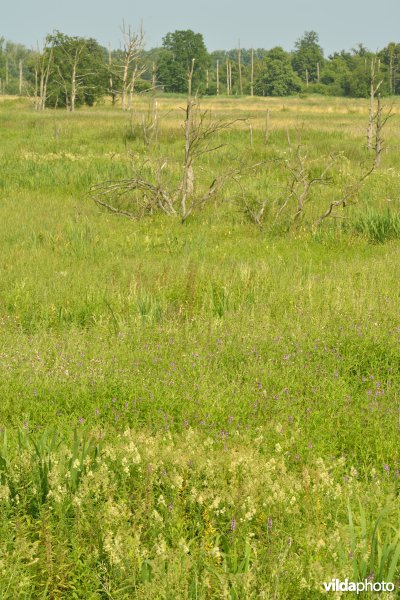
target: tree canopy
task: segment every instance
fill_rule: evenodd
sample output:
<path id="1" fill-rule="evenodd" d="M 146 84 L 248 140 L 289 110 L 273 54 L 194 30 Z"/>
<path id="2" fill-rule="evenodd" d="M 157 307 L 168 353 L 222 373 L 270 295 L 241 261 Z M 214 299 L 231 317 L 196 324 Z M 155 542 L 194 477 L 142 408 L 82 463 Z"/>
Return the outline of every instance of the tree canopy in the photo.
<path id="1" fill-rule="evenodd" d="M 295 42 L 295 50 L 293 54 L 292 63 L 294 69 L 301 79 L 305 82 L 316 82 L 318 79 L 318 69 L 323 66 L 324 58 L 323 51 L 319 43 L 319 35 L 314 31 L 306 31 L 302 37 Z"/>
<path id="2" fill-rule="evenodd" d="M 272 96 L 286 96 L 301 91 L 301 81 L 294 71 L 291 64 L 290 55 L 280 47 L 275 47 L 266 54 L 263 67 L 260 75 L 255 83 L 255 90 L 257 95 Z"/>
<path id="3" fill-rule="evenodd" d="M 166 91 L 177 92 L 186 92 L 188 88 L 188 74 L 191 68 L 193 58 L 195 60 L 192 84 L 193 89 L 204 88 L 204 83 L 205 73 L 209 63 L 209 56 L 203 38 L 202 34 L 193 32 L 192 30 L 178 30 L 172 33 L 168 33 L 163 39 L 163 52 L 160 57 L 157 70 L 158 79 L 159 83 L 163 85 Z"/>
<path id="4" fill-rule="evenodd" d="M 127 64 L 125 47 L 105 49 L 95 39 L 69 35 L 56 31 L 47 36 L 44 50 L 31 49 L 0 37 L 0 94 L 28 94 L 34 99 L 40 86 L 40 71 L 46 70 L 46 96 L 43 106 L 67 107 L 93 104 L 104 96 L 111 95 L 114 103 L 131 106 L 134 93 L 158 87 L 158 91 L 186 93 L 188 88 L 188 76 L 194 59 L 192 86 L 193 93 L 241 95 L 253 92 L 257 95 L 274 96 L 295 94 L 301 92 L 353 97 L 365 97 L 369 95 L 372 60 L 377 57 L 377 75 L 382 81 L 381 94 L 400 94 L 400 43 L 392 42 L 378 52 L 371 53 L 362 43 L 349 50 L 341 50 L 325 58 L 316 31 L 306 31 L 295 43 L 292 52 L 287 52 L 279 46 L 268 50 L 261 48 L 235 48 L 208 53 L 202 34 L 188 29 L 166 33 L 162 46 L 145 51 L 141 43 Z M 142 38 L 128 27 L 127 31 Z"/>

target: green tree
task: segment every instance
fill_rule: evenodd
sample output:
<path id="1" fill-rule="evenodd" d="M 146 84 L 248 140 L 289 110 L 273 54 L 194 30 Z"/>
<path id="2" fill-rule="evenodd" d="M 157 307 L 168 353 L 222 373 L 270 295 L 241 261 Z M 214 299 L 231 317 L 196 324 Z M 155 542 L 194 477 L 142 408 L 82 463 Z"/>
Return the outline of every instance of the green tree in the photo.
<path id="1" fill-rule="evenodd" d="M 47 47 L 51 48 L 53 59 L 53 66 L 49 84 L 48 105 L 62 106 L 72 110 L 83 104 L 93 105 L 95 101 L 107 93 L 108 79 L 106 61 L 107 63 L 107 50 L 98 44 L 96 40 L 92 38 L 72 37 L 56 31 L 46 38 Z"/>
<path id="2" fill-rule="evenodd" d="M 20 67 L 22 70 L 23 87 L 25 87 L 26 67 L 31 51 L 21 44 L 19 44 L 6 40 L 0 36 L 0 78 L 2 83 L 1 90 L 4 93 L 11 94 L 15 94 L 19 93 L 20 79 Z"/>
<path id="3" fill-rule="evenodd" d="M 392 95 L 395 94 L 400 94 L 400 45 L 393 42 L 391 42 L 379 53 L 379 57 L 381 60 L 382 68 L 388 93 Z"/>
<path id="4" fill-rule="evenodd" d="M 255 92 L 257 95 L 272 96 L 288 96 L 301 90 L 301 81 L 294 71 L 292 67 L 289 54 L 280 47 L 275 47 L 266 53 L 262 69 L 260 74 L 255 82 Z"/>
<path id="5" fill-rule="evenodd" d="M 292 65 L 294 69 L 303 81 L 314 82 L 318 81 L 318 69 L 322 68 L 324 61 L 323 51 L 319 43 L 319 35 L 314 31 L 307 31 L 295 44 L 295 49 L 292 60 Z"/>
<path id="6" fill-rule="evenodd" d="M 202 34 L 193 32 L 192 30 L 178 30 L 172 33 L 168 33 L 163 39 L 163 51 L 160 56 L 157 68 L 157 74 L 158 82 L 163 85 L 166 91 L 177 92 L 187 92 L 188 88 L 188 74 L 190 70 L 193 57 L 195 61 L 192 83 L 192 90 L 204 89 L 206 71 L 209 65 L 209 56 L 203 38 Z"/>

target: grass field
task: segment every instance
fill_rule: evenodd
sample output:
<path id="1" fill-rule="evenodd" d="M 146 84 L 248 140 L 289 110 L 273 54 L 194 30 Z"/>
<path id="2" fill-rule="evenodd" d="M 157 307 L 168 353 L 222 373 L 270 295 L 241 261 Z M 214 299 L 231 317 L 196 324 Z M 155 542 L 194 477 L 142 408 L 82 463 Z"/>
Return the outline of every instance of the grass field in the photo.
<path id="1" fill-rule="evenodd" d="M 400 218 L 399 101 L 385 131 L 386 148 L 381 165 L 360 190 L 357 203 L 340 210 L 317 229 L 311 225 L 346 179 L 370 159 L 365 148 L 368 101 L 324 98 L 284 99 L 205 99 L 202 105 L 224 119 L 244 118 L 221 135 L 222 149 L 201 159 L 198 182 L 205 185 L 213 172 L 239 160 L 244 166 L 288 153 L 288 138 L 321 164 L 330 153 L 342 153 L 348 169 L 334 175 L 333 185 L 313 189 L 305 219 L 295 228 L 284 221 L 271 229 L 268 212 L 263 228 L 249 222 L 234 187 L 227 186 L 222 198 L 181 224 L 178 218 L 156 215 L 132 221 L 101 210 L 87 195 L 92 184 L 130 176 L 139 163 L 151 175 L 146 157 L 168 157 L 167 181 L 174 184 L 183 158 L 182 98 L 158 98 L 160 124 L 157 141 L 147 148 L 141 130 L 141 117 L 149 109 L 145 99 L 137 100 L 132 115 L 106 105 L 69 114 L 58 110 L 35 114 L 25 99 L 0 101 L 0 396 L 0 598 L 163 599 L 311 599 L 325 597 L 323 583 L 333 580 L 400 582 L 399 438 L 400 418 Z M 254 203 L 284 175 L 267 168 L 242 176 L 241 188 Z M 264 144 L 265 110 L 270 109 L 269 144 Z M 395 599 L 396 591 L 379 596 Z"/>

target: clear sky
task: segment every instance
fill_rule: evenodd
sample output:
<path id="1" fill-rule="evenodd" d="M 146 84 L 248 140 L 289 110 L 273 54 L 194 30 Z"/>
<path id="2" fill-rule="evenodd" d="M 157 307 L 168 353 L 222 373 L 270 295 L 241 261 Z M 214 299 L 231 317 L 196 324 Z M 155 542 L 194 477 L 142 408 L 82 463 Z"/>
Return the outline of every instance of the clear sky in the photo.
<path id="1" fill-rule="evenodd" d="M 307 30 L 316 30 L 319 34 L 321 44 L 327 55 L 335 50 L 350 49 L 362 41 L 372 52 L 392 41 L 400 42 L 400 0 L 195 0 L 91 0 L 4 0 L 0 23 L 0 36 L 31 47 L 42 41 L 47 33 L 57 29 L 67 34 L 95 38 L 103 45 L 110 43 L 116 49 L 120 44 L 120 28 L 123 19 L 137 30 L 142 20 L 146 38 L 146 48 L 160 45 L 162 38 L 167 32 L 179 29 L 192 29 L 203 34 L 208 50 L 235 48 L 239 40 L 243 48 L 258 47 L 270 48 L 279 44 L 288 50 L 292 49 L 295 41 Z"/>

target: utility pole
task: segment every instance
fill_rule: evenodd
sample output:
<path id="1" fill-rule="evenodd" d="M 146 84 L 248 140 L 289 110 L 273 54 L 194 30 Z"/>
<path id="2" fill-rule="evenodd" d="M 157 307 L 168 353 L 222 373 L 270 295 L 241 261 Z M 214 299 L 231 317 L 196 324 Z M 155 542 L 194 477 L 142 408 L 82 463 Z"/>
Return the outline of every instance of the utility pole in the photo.
<path id="1" fill-rule="evenodd" d="M 230 84 L 229 73 L 229 61 L 227 58 L 226 65 L 226 80 L 227 94 L 229 97 L 230 93 L 230 87 L 229 82 Z"/>
<path id="2" fill-rule="evenodd" d="M 216 84 L 217 88 L 216 89 L 217 95 L 218 97 L 220 92 L 219 81 L 219 61 L 217 58 L 216 69 Z"/>

